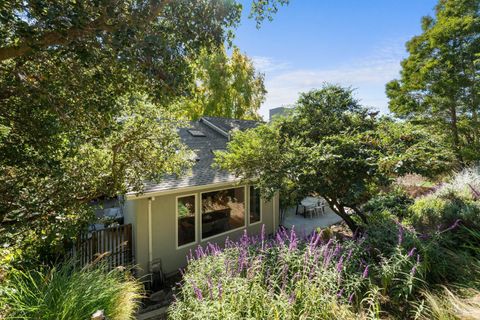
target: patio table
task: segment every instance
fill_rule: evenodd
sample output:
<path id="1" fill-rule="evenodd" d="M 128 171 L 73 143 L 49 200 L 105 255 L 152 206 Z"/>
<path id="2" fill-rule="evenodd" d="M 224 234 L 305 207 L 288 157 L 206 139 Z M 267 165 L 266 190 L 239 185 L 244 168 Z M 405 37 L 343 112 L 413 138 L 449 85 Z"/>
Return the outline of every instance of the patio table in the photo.
<path id="1" fill-rule="evenodd" d="M 310 208 L 318 206 L 320 199 L 313 197 L 307 197 L 300 201 L 300 205 L 303 206 L 303 212 L 302 212 L 304 217 L 306 216 L 306 212 L 308 208 Z M 296 214 L 298 214 L 298 206 L 297 204 Z"/>

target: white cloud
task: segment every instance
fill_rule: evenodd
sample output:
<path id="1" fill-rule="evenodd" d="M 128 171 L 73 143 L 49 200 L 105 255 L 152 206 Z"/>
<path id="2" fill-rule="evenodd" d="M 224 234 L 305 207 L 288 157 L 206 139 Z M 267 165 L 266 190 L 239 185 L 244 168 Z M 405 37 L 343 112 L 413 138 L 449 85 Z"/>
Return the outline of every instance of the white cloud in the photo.
<path id="1" fill-rule="evenodd" d="M 376 50 L 374 54 L 344 64 L 337 67 L 318 69 L 296 69 L 289 67 L 289 63 L 276 61 L 265 57 L 253 60 L 257 62 L 258 70 L 265 70 L 266 77 L 265 84 L 268 91 L 267 98 L 260 111 L 264 118 L 268 120 L 268 110 L 275 107 L 292 104 L 297 100 L 299 92 L 304 92 L 321 86 L 326 82 L 338 84 L 344 86 L 350 86 L 356 89 L 356 95 L 364 105 L 376 108 L 384 112 L 388 111 L 384 85 L 389 81 L 399 76 L 400 62 L 404 55 L 403 47 L 393 44 L 388 44 Z M 284 67 L 275 69 L 276 66 Z"/>
<path id="2" fill-rule="evenodd" d="M 276 72 L 282 70 L 288 69 L 290 65 L 286 62 L 275 59 L 269 57 L 259 56 L 253 56 L 252 60 L 257 71 L 264 73 Z"/>

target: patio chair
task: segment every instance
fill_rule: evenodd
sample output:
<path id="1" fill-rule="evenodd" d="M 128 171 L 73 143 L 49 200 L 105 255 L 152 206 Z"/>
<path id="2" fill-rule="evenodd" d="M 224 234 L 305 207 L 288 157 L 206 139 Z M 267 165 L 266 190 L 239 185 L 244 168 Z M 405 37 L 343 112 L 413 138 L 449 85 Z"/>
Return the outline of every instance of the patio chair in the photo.
<path id="1" fill-rule="evenodd" d="M 309 218 L 313 218 L 313 217 L 315 214 L 315 208 L 308 208 L 309 209 L 306 209 L 305 213 L 305 217 L 306 219 L 308 215 Z"/>

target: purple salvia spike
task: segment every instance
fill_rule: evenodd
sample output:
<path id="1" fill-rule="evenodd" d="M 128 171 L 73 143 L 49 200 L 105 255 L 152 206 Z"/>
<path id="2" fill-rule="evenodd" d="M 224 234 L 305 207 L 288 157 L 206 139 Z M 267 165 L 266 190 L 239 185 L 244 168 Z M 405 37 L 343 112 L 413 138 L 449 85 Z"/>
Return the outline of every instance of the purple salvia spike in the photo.
<path id="1" fill-rule="evenodd" d="M 414 246 L 408 253 L 407 257 L 409 258 L 412 257 L 416 250 L 416 249 Z"/>
<path id="2" fill-rule="evenodd" d="M 350 249 L 347 255 L 347 257 L 345 261 L 346 262 L 348 262 L 351 258 L 353 251 L 353 249 Z"/>
<path id="3" fill-rule="evenodd" d="M 415 266 L 413 266 L 410 272 L 410 273 L 412 276 L 415 275 L 417 268 L 416 264 Z"/>
<path id="4" fill-rule="evenodd" d="M 343 269 L 343 255 L 339 260 L 336 267 L 337 268 L 337 272 L 341 273 Z"/>
<path id="5" fill-rule="evenodd" d="M 348 301 L 350 305 L 352 302 L 354 297 L 354 293 L 353 293 L 349 296 Z"/>
<path id="6" fill-rule="evenodd" d="M 362 279 L 363 277 L 364 279 L 368 277 L 369 271 L 369 266 L 367 265 L 364 270 L 362 275 Z"/>
<path id="7" fill-rule="evenodd" d="M 398 236 L 398 243 L 400 246 L 403 242 L 404 234 L 404 229 L 402 225 L 399 225 Z"/>
<path id="8" fill-rule="evenodd" d="M 337 293 L 337 297 L 340 298 L 342 297 L 344 290 L 344 288 L 343 288 Z"/>
<path id="9" fill-rule="evenodd" d="M 207 282 L 209 291 L 210 299 L 213 300 L 213 287 L 212 282 L 209 276 L 207 279 Z"/>
<path id="10" fill-rule="evenodd" d="M 335 257 L 337 257 L 341 250 L 341 246 L 338 244 L 337 244 L 334 251 L 332 256 Z"/>

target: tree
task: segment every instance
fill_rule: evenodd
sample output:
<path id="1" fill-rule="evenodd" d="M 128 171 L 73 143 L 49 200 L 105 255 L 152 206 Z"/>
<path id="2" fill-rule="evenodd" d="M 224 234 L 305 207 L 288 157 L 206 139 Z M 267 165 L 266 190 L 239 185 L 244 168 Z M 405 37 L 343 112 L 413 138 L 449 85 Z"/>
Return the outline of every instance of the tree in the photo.
<path id="1" fill-rule="evenodd" d="M 436 7 L 435 17 L 424 17 L 422 21 L 422 34 L 414 37 L 406 44 L 409 55 L 402 63 L 401 78 L 387 84 L 387 94 L 390 99 L 390 110 L 398 116 L 416 121 L 435 131 L 448 135 L 451 147 L 455 151 L 460 162 L 480 160 L 480 124 L 478 116 L 480 109 L 480 4 L 480 0 L 440 0 Z"/>
<path id="2" fill-rule="evenodd" d="M 167 106 L 175 99 L 189 91 L 192 79 L 189 65 L 203 48 L 211 50 L 231 41 L 234 28 L 240 20 L 241 5 L 233 1 L 207 0 L 165 0 L 107 1 L 10 1 L 0 4 L 0 241 L 4 246 L 16 246 L 23 250 L 44 245 L 48 250 L 77 233 L 78 227 L 93 219 L 91 201 L 99 197 L 121 194 L 129 190 L 141 192 L 145 180 L 157 180 L 165 173 L 180 173 L 189 163 L 175 130 L 179 123 Z M 254 10 L 253 15 L 259 20 L 264 13 Z"/>
<path id="3" fill-rule="evenodd" d="M 193 70 L 192 94 L 182 98 L 175 102 L 176 107 L 184 117 L 196 119 L 204 115 L 240 119 L 259 119 L 258 111 L 265 98 L 266 92 L 264 84 L 264 75 L 256 72 L 252 61 L 235 46 L 230 58 L 223 46 L 210 52 L 206 49 L 201 50 L 200 56 L 193 61 L 191 65 Z"/>
<path id="4" fill-rule="evenodd" d="M 293 192 L 298 200 L 307 195 L 318 195 L 324 198 L 335 213 L 339 215 L 353 231 L 358 230 L 358 222 L 368 223 L 368 217 L 361 211 L 361 206 L 365 203 L 383 187 L 388 186 L 395 177 L 412 172 L 434 175 L 448 168 L 451 162 L 451 155 L 443 150 L 441 140 L 408 123 L 398 123 L 386 118 L 378 119 L 373 116 L 353 98 L 351 90 L 332 85 L 326 85 L 322 88 L 302 94 L 290 115 L 248 131 L 236 133 L 229 144 L 226 152 L 217 152 L 216 161 L 220 167 L 231 171 L 237 176 L 246 181 L 257 184 L 266 198 L 271 198 L 276 191 L 289 189 L 289 194 Z"/>

